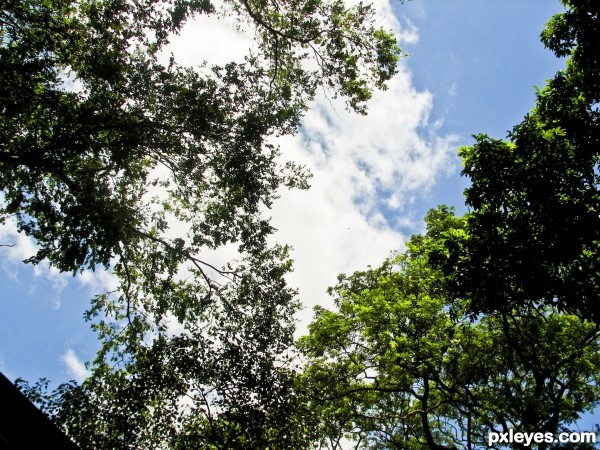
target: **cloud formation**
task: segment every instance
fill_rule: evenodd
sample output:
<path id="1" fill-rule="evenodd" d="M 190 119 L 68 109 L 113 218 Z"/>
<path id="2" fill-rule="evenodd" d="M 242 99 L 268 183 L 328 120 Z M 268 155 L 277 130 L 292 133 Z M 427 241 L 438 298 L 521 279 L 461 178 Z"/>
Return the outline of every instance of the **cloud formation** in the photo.
<path id="1" fill-rule="evenodd" d="M 397 74 L 385 92 L 376 92 L 370 102 L 368 116 L 347 113 L 342 100 L 333 100 L 325 93 L 316 100 L 304 118 L 299 135 L 280 139 L 277 143 L 281 146 L 283 158 L 306 165 L 312 171 L 311 188 L 307 191 L 283 191 L 270 212 L 278 231 L 273 240 L 293 246 L 294 271 L 288 281 L 299 290 L 300 298 L 305 308 L 299 316 L 299 334 L 304 333 L 312 315 L 312 307 L 317 304 L 327 306 L 331 301 L 325 293 L 328 286 L 333 285 L 339 273 L 350 273 L 379 263 L 392 252 L 402 249 L 407 234 L 420 231 L 420 223 L 413 220 L 416 202 L 431 190 L 439 178 L 455 169 L 455 136 L 439 136 L 440 124 L 429 121 L 434 99 L 429 92 L 415 89 L 406 60 L 401 60 Z M 389 1 L 376 1 L 380 25 L 394 29 L 401 44 L 419 40 L 416 28 L 410 23 L 401 24 L 394 15 Z"/>
<path id="2" fill-rule="evenodd" d="M 90 371 L 86 368 L 84 363 L 78 357 L 73 349 L 69 349 L 62 355 L 61 360 L 65 365 L 69 376 L 79 383 L 80 383 L 86 378 L 90 376 Z"/>
<path id="3" fill-rule="evenodd" d="M 363 116 L 347 113 L 340 102 L 331 102 L 325 98 L 319 99 L 305 117 L 300 134 L 279 142 L 285 157 L 303 163 L 313 172 L 309 191 L 284 191 L 272 210 L 274 224 L 278 229 L 276 240 L 294 246 L 295 273 L 290 277 L 291 284 L 299 288 L 301 299 L 306 308 L 300 317 L 300 333 L 312 315 L 311 309 L 316 304 L 327 305 L 326 288 L 334 283 L 339 272 L 348 273 L 378 264 L 393 251 L 402 250 L 406 231 L 417 232 L 419 227 L 412 219 L 415 202 L 431 189 L 440 177 L 454 168 L 454 136 L 436 136 L 437 126 L 429 123 L 429 114 L 433 105 L 430 93 L 415 91 L 409 71 L 402 65 L 399 73 L 390 84 L 388 91 L 375 94 L 369 106 L 369 115 Z"/>
<path id="4" fill-rule="evenodd" d="M 0 225 L 0 254 L 2 258 L 0 266 L 7 277 L 14 281 L 19 281 L 19 272 L 18 268 L 21 267 L 24 260 L 31 257 L 36 254 L 37 248 L 35 242 L 23 233 L 18 233 L 15 221 L 8 217 L 4 224 Z M 70 275 L 60 272 L 55 268 L 50 266 L 45 262 L 41 262 L 31 269 L 35 277 L 40 277 L 50 282 L 54 290 L 59 292 L 67 286 Z M 36 287 L 30 283 L 29 289 L 33 289 Z"/>

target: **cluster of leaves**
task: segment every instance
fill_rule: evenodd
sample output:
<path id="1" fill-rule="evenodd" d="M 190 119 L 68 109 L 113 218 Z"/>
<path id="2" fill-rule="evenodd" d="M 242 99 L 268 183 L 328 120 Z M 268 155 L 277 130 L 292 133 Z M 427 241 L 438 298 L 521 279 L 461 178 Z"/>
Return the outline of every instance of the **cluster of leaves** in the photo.
<path id="1" fill-rule="evenodd" d="M 293 291 L 286 287 L 282 277 L 291 268 L 273 263 L 284 256 L 263 254 L 264 258 L 271 262 L 267 265 L 250 260 L 236 270 L 239 280 L 224 287 L 222 291 L 211 297 L 211 306 L 202 310 L 190 303 L 188 307 L 194 316 L 181 324 L 183 331 L 175 334 L 171 331 L 159 332 L 147 343 L 137 343 L 136 336 L 125 337 L 141 325 L 134 323 L 120 330 L 119 345 L 115 345 L 115 338 L 100 352 L 92 375 L 79 386 L 73 383 L 59 386 L 56 391 L 40 393 L 38 385 L 29 389 L 31 398 L 84 449 L 108 448 L 113 449 L 147 448 L 152 449 L 223 449 L 272 448 L 281 445 L 285 448 L 301 448 L 306 445 L 306 434 L 300 424 L 293 424 L 296 409 L 291 370 L 293 359 L 285 354 L 292 344 L 293 315 L 297 307 Z M 107 323 L 103 326 L 109 328 L 115 324 Z M 100 333 L 111 333 L 104 328 Z"/>
<path id="2" fill-rule="evenodd" d="M 5 0 L 0 15 L 0 159 L 1 221 L 14 220 L 19 230 L 35 239 L 39 250 L 28 262 L 46 261 L 65 273 L 107 267 L 118 279 L 118 290 L 96 296 L 87 315 L 99 336 L 102 348 L 92 366 L 92 376 L 81 386 L 63 386 L 52 396 L 50 414 L 83 448 L 267 448 L 277 442 L 287 448 L 302 447 L 302 435 L 285 426 L 294 407 L 287 350 L 292 342 L 293 314 L 298 308 L 295 292 L 284 284 L 284 275 L 291 269 L 286 247 L 267 245 L 267 238 L 274 230 L 264 215 L 281 187 L 307 187 L 308 173 L 291 162 L 283 163 L 273 137 L 295 133 L 301 118 L 319 88 L 346 98 L 348 107 L 362 114 L 373 89 L 382 89 L 395 72 L 400 52 L 392 33 L 376 27 L 373 7 L 361 4 L 350 7 L 340 0 L 299 1 L 227 0 L 222 2 L 142 0 Z M 173 58 L 161 63 L 169 38 L 195 16 L 234 17 L 240 29 L 254 34 L 256 44 L 244 60 L 220 66 L 183 67 Z M 223 267 L 212 265 L 200 255 L 230 244 L 239 251 L 239 260 Z"/>
<path id="3" fill-rule="evenodd" d="M 361 4 L 348 9 L 342 1 L 294 1 L 228 0 L 217 6 L 210 2 L 44 1 L 5 2 L 1 19 L 1 118 L 0 185 L 4 195 L 2 217 L 14 217 L 20 230 L 37 239 L 39 251 L 30 262 L 46 260 L 65 272 L 110 265 L 120 283 L 118 291 L 96 296 L 88 315 L 103 342 L 90 378 L 81 385 L 67 384 L 44 396 L 45 383 L 23 388 L 84 448 L 274 448 L 341 447 L 346 439 L 360 448 L 469 449 L 487 446 L 488 431 L 560 432 L 598 404 L 600 359 L 597 293 L 599 289 L 599 122 L 600 82 L 598 45 L 600 7 L 591 0 L 565 0 L 566 12 L 553 18 L 542 35 L 543 43 L 561 57 L 568 56 L 567 67 L 538 92 L 537 106 L 504 141 L 478 135 L 475 145 L 460 150 L 473 185 L 465 192 L 471 212 L 463 219 L 443 207 L 428 213 L 426 234 L 411 239 L 405 252 L 380 266 L 344 278 L 332 289 L 337 311 L 319 308 L 309 334 L 297 343 L 305 358 L 302 371 L 295 371 L 290 349 L 297 301 L 283 279 L 291 267 L 285 247 L 267 247 L 266 238 L 274 231 L 260 210 L 270 206 L 280 185 L 306 187 L 306 174 L 293 164 L 281 167 L 270 137 L 293 132 L 319 85 L 347 98 L 348 106 L 362 114 L 373 88 L 384 88 L 400 53 L 390 33 L 373 27 L 373 8 Z M 193 14 L 234 14 L 240 29 L 253 28 L 258 49 L 243 62 L 196 70 L 159 62 L 158 53 Z M 201 251 L 236 242 L 241 260 L 218 269 L 200 258 Z M 182 236 L 171 228 L 174 221 L 186 225 Z"/>
<path id="4" fill-rule="evenodd" d="M 576 420 L 582 411 L 591 410 L 600 399 L 600 326 L 574 315 L 559 313 L 556 309 L 531 302 L 514 309 L 482 316 L 473 320 L 465 302 L 452 299 L 446 277 L 430 263 L 430 256 L 438 250 L 442 240 L 465 233 L 466 219 L 454 216 L 446 207 L 429 212 L 426 219 L 428 232 L 409 241 L 405 252 L 376 268 L 341 277 L 337 286 L 331 290 L 335 300 L 336 312 L 319 308 L 309 334 L 298 342 L 307 358 L 307 367 L 300 380 L 311 403 L 311 410 L 324 448 L 342 448 L 343 439 L 353 441 L 357 448 L 384 449 L 467 449 L 488 447 L 488 432 L 521 431 L 559 433 Z M 550 448 L 547 442 L 538 448 Z"/>

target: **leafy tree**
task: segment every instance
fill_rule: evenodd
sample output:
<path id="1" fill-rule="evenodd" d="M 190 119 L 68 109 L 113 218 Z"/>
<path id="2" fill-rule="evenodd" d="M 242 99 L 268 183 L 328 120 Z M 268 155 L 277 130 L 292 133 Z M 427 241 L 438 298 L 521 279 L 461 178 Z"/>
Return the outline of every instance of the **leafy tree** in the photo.
<path id="1" fill-rule="evenodd" d="M 285 353 L 292 343 L 293 313 L 297 310 L 292 291 L 284 285 L 283 275 L 290 268 L 272 265 L 269 270 L 276 273 L 263 274 L 261 265 L 255 262 L 236 270 L 240 280 L 225 287 L 204 312 L 194 309 L 195 319 L 182 322 L 183 332 L 175 334 L 168 332 L 159 333 L 148 343 L 141 344 L 133 339 L 123 340 L 114 337 L 98 356 L 92 376 L 79 385 L 68 383 L 50 392 L 42 386 L 21 385 L 34 401 L 84 449 L 126 449 L 137 448 L 160 449 L 229 449 L 305 448 L 307 434 L 296 413 L 297 401 L 293 388 L 292 358 Z M 119 329 L 125 336 L 129 329 Z"/>
<path id="2" fill-rule="evenodd" d="M 94 362 L 92 375 L 79 386 L 71 381 L 49 392 L 47 383 L 38 383 L 32 386 L 21 380 L 19 386 L 83 449 L 230 449 L 305 448 L 307 433 L 296 412 L 298 408 L 293 383 L 293 360 L 288 351 L 292 344 L 293 316 L 298 306 L 294 291 L 285 285 L 284 276 L 292 265 L 278 263 L 286 256 L 263 253 L 263 263 L 250 259 L 234 268 L 236 278 L 211 296 L 209 305 L 196 304 L 194 285 L 189 281 L 185 287 L 191 292 L 183 292 L 179 286 L 173 287 L 173 294 L 186 302 L 187 311 L 177 330 L 160 323 L 152 329 L 147 328 L 151 318 L 144 322 L 136 317 L 129 322 L 124 312 L 111 320 L 107 318 L 94 325 L 102 338 L 103 346 Z"/>
<path id="3" fill-rule="evenodd" d="M 12 216 L 18 221 L 19 229 L 35 238 L 40 248 L 32 263 L 46 259 L 64 272 L 110 264 L 113 257 L 128 260 L 127 252 L 141 242 L 154 241 L 178 254 L 195 255 L 202 246 L 214 247 L 238 241 L 243 249 L 260 249 L 271 228 L 259 214 L 260 207 L 270 206 L 279 185 L 304 186 L 307 180 L 298 166 L 281 167 L 274 161 L 279 152 L 268 137 L 295 132 L 302 113 L 321 85 L 346 98 L 349 107 L 362 113 L 373 88 L 385 88 L 385 82 L 395 73 L 399 50 L 391 33 L 373 27 L 373 8 L 363 5 L 347 8 L 342 1 L 271 2 L 245 0 L 224 2 L 220 10 L 209 1 L 168 3 L 150 1 L 139 3 L 116 0 L 73 2 L 67 0 L 33 1 L 6 2 L 2 12 L 1 81 L 2 116 L 1 120 L 0 185 L 4 195 L 3 217 Z M 254 27 L 259 49 L 244 62 L 195 70 L 179 66 L 172 58 L 167 67 L 158 62 L 158 54 L 191 16 L 200 15 L 235 14 L 241 27 Z M 168 230 L 167 213 L 187 222 L 191 237 L 178 248 L 178 243 L 162 238 Z M 160 187 L 167 198 L 153 199 L 153 186 Z M 79 85 L 79 89 L 66 89 L 67 82 Z"/>
<path id="4" fill-rule="evenodd" d="M 317 309 L 316 319 L 310 326 L 310 334 L 299 341 L 306 358 L 306 367 L 301 381 L 311 402 L 315 429 L 319 430 L 321 447 L 340 448 L 343 438 L 350 439 L 357 448 L 384 449 L 460 449 L 488 448 L 488 431 L 505 432 L 510 428 L 516 431 L 557 433 L 576 420 L 582 412 L 591 410 L 599 401 L 598 375 L 600 368 L 600 327 L 591 322 L 533 301 L 514 309 L 472 319 L 464 302 L 451 297 L 445 275 L 430 264 L 430 255 L 443 250 L 447 239 L 460 239 L 466 232 L 465 219 L 455 216 L 445 207 L 427 214 L 427 234 L 411 238 L 404 253 L 387 260 L 379 267 L 339 278 L 339 284 L 331 290 L 336 310 Z M 537 448 L 549 448 L 551 444 L 543 441 Z M 494 448 L 509 447 L 498 442 Z"/>
<path id="5" fill-rule="evenodd" d="M 63 386 L 48 399 L 49 412 L 83 448 L 237 448 L 302 447 L 302 438 L 286 427 L 295 400 L 290 391 L 291 375 L 285 351 L 290 346 L 297 300 L 282 278 L 291 267 L 285 247 L 266 245 L 273 228 L 264 214 L 281 186 L 307 188 L 307 172 L 290 162 L 282 164 L 274 137 L 294 133 L 318 88 L 346 99 L 348 108 L 363 114 L 373 89 L 382 89 L 395 72 L 400 51 L 391 32 L 375 27 L 373 7 L 362 4 L 350 7 L 340 0 L 295 1 L 229 0 L 224 1 L 10 0 L 4 2 L 0 19 L 0 158 L 1 220 L 15 219 L 19 230 L 35 239 L 39 250 L 28 262 L 46 261 L 63 272 L 75 272 L 105 266 L 118 278 L 119 290 L 95 296 L 88 314 L 103 346 L 92 366 L 93 376 L 81 386 Z M 233 16 L 239 28 L 253 33 L 257 43 L 244 60 L 220 66 L 182 67 L 173 57 L 164 65 L 159 58 L 172 36 L 196 15 Z M 233 243 L 241 256 L 225 267 L 215 267 L 203 258 L 204 252 Z"/>
<path id="6" fill-rule="evenodd" d="M 600 71 L 600 51 L 597 44 L 600 33 L 600 5 L 593 1 L 571 0 L 563 2 L 567 10 L 551 19 L 542 34 L 542 42 L 559 57 L 568 57 L 565 69 L 557 73 L 537 95 L 537 105 L 509 135 L 509 141 L 493 139 L 485 135 L 477 135 L 475 145 L 461 149 L 464 165 L 463 174 L 471 178 L 472 184 L 466 191 L 466 201 L 472 212 L 469 218 L 470 240 L 455 241 L 453 257 L 448 262 L 448 273 L 454 273 L 458 294 L 472 299 L 474 311 L 489 311 L 505 307 L 509 309 L 532 298 L 598 320 L 600 316 L 597 294 L 600 287 L 599 269 L 600 215 L 599 171 L 600 145 Z"/>

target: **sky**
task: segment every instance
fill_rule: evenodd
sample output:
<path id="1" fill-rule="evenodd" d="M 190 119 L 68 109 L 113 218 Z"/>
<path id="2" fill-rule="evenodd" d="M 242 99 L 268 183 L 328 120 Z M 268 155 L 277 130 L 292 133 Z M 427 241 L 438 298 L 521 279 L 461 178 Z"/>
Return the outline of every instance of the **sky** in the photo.
<path id="1" fill-rule="evenodd" d="M 304 308 L 298 317 L 298 335 L 305 332 L 314 305 L 331 305 L 326 291 L 340 273 L 350 273 L 382 262 L 391 252 L 401 250 L 408 236 L 423 231 L 422 218 L 428 209 L 442 203 L 456 206 L 458 212 L 464 212 L 463 191 L 468 181 L 460 176 L 459 146 L 473 144 L 472 134 L 486 133 L 495 138 L 505 138 L 509 130 L 535 105 L 535 86 L 542 87 L 564 64 L 543 47 L 538 38 L 545 22 L 562 8 L 557 0 L 516 0 L 499 2 L 492 0 L 415 0 L 402 4 L 396 0 L 375 0 L 381 26 L 393 27 L 409 56 L 400 62 L 398 75 L 390 82 L 388 91 L 374 94 L 367 117 L 346 113 L 343 104 L 321 96 L 315 100 L 297 135 L 279 140 L 284 157 L 307 165 L 313 174 L 309 191 L 284 191 L 269 213 L 278 230 L 273 240 L 293 245 L 294 272 L 287 279 L 298 290 Z M 82 380 L 87 372 L 83 362 L 92 359 L 98 344 L 82 316 L 92 296 L 115 283 L 106 272 L 86 273 L 75 278 L 42 265 L 33 267 L 20 262 L 34 252 L 35 244 L 16 232 L 13 224 L 0 227 L 0 244 L 16 244 L 12 247 L 0 247 L 0 370 L 11 379 L 22 377 L 32 382 L 43 376 L 56 383 L 71 379 Z M 181 63 L 196 65 L 203 60 L 218 63 L 242 57 L 251 41 L 237 34 L 231 25 L 201 18 L 187 26 L 169 49 Z M 220 36 L 216 46 L 214 36 Z"/>

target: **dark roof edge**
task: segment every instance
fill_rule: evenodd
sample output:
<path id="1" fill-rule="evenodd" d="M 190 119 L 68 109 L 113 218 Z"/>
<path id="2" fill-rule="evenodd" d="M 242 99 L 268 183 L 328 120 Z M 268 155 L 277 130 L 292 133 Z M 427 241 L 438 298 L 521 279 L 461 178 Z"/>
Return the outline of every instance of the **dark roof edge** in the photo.
<path id="1" fill-rule="evenodd" d="M 49 448 L 57 450 L 80 450 L 56 425 L 31 402 L 24 395 L 13 383 L 0 372 L 0 443 L 10 449 Z"/>

